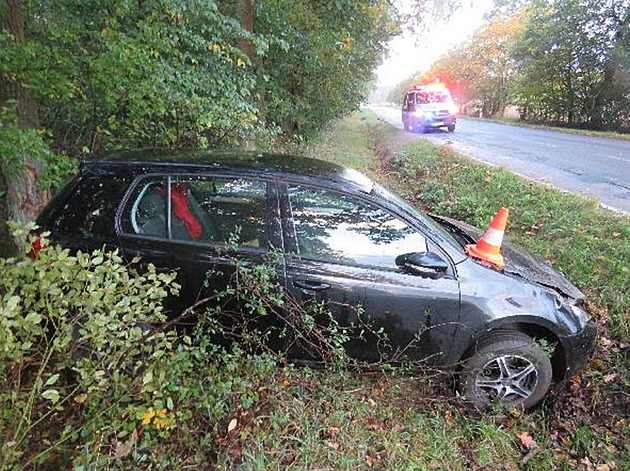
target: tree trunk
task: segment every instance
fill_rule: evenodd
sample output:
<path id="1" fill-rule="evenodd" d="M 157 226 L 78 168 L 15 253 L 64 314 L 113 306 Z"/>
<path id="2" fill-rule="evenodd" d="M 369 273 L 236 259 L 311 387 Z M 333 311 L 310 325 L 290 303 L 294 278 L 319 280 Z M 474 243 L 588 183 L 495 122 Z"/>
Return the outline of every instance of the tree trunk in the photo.
<path id="1" fill-rule="evenodd" d="M 253 4 L 254 0 L 236 0 L 235 7 L 237 17 L 240 22 L 243 29 L 249 32 L 253 32 Z M 253 61 L 254 57 L 254 48 L 252 43 L 246 39 L 241 39 L 239 42 L 239 48 L 246 53 L 250 60 Z"/>
<path id="2" fill-rule="evenodd" d="M 23 168 L 12 177 L 8 168 L 2 168 L 2 175 L 6 192 L 5 197 L 6 217 L 21 223 L 34 221 L 49 199 L 49 192 L 39 189 L 39 175 L 42 169 L 41 164 L 28 154 L 22 155 Z M 33 129 L 38 127 L 38 118 L 36 102 L 30 92 L 18 82 L 0 75 L 0 108 L 6 106 L 9 101 L 16 102 L 19 124 L 22 129 Z M 13 40 L 8 40 L 2 47 L 25 44 L 24 27 L 21 0 L 6 0 L 0 4 L 0 29 L 11 34 Z M 6 232 L 6 220 L 0 220 L 0 235 Z"/>

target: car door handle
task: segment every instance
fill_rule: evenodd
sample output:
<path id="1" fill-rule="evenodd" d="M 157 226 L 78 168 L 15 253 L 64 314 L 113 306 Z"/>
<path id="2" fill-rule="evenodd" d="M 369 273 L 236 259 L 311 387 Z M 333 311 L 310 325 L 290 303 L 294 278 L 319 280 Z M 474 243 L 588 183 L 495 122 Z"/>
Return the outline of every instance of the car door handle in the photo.
<path id="1" fill-rule="evenodd" d="M 313 291 L 321 291 L 329 289 L 331 286 L 330 284 L 312 280 L 293 280 L 293 286 L 301 289 Z"/>

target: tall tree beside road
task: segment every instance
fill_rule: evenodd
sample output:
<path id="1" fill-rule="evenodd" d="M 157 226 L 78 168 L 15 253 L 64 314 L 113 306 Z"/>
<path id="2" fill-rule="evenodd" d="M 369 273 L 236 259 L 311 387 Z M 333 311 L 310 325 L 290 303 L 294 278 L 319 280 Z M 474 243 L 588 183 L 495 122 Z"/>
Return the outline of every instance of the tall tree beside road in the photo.
<path id="1" fill-rule="evenodd" d="M 616 128 L 627 119 L 628 107 L 628 88 L 624 85 L 622 65 L 624 60 L 628 58 L 628 46 L 623 41 L 627 34 L 630 4 L 628 0 L 615 1 L 587 0 L 557 0 L 552 3 L 544 2 L 535 2 L 532 8 L 532 18 L 515 52 L 521 68 L 517 97 L 526 119 L 562 122 L 572 125 L 585 125 L 596 128 Z"/>
<path id="2" fill-rule="evenodd" d="M 34 131 L 38 126 L 38 113 L 37 106 L 31 91 L 4 68 L 0 66 L 0 118 L 13 110 L 12 117 L 0 121 L 0 163 L 2 171 L 0 175 L 0 215 L 9 217 L 23 223 L 33 219 L 48 200 L 48 192 L 40 187 L 38 179 L 42 169 L 42 163 L 36 159 L 34 144 L 40 141 Z M 6 0 L 0 2 L 0 48 L 21 47 L 25 45 L 24 21 L 21 0 Z M 6 239 L 7 229 L 3 219 L 0 223 L 0 239 Z M 30 140 L 32 145 L 20 145 Z"/>
<path id="3" fill-rule="evenodd" d="M 373 78 L 375 69 L 382 59 L 387 40 L 398 31 L 391 15 L 391 8 L 386 0 L 346 0 L 334 2 L 314 2 L 306 0 L 268 0 L 255 3 L 254 31 L 269 39 L 269 51 L 261 58 L 263 74 L 259 83 L 265 98 L 263 106 L 263 116 L 271 126 L 277 125 L 287 134 L 310 135 L 330 120 L 357 108 L 367 98 L 369 81 Z"/>

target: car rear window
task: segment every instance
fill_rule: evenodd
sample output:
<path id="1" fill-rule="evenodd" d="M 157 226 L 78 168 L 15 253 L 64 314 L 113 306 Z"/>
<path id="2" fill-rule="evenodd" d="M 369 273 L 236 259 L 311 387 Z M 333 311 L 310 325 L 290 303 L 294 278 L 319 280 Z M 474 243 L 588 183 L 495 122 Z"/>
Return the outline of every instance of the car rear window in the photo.
<path id="1" fill-rule="evenodd" d="M 78 181 L 71 183 L 75 185 L 71 192 L 64 197 L 60 197 L 58 207 L 54 209 L 45 228 L 56 234 L 78 238 L 84 237 L 106 241 L 113 241 L 116 236 L 114 223 L 116 210 L 123 194 L 129 183 L 129 178 L 123 176 L 109 175 L 92 175 L 88 174 L 80 177 Z"/>

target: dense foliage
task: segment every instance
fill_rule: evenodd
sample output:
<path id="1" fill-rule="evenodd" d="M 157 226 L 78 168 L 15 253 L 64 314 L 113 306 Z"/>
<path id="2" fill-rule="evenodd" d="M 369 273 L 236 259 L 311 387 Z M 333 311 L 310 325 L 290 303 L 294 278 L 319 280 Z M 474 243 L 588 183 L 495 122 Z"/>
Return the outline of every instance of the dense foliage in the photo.
<path id="1" fill-rule="evenodd" d="M 215 440 L 232 431 L 226 420 L 251 409 L 259 402 L 261 389 L 275 373 L 276 358 L 265 353 L 250 354 L 238 346 L 226 350 L 213 343 L 208 336 L 219 327 L 212 321 L 217 305 L 207 303 L 198 329 L 177 334 L 165 321 L 163 302 L 167 294 L 176 294 L 175 274 L 159 273 L 150 265 L 144 274 L 125 264 L 117 253 L 99 251 L 72 254 L 62 248 L 49 246 L 39 252 L 36 259 L 0 259 L 3 276 L 0 282 L 0 415 L 0 469 L 130 469 L 178 469 L 185 464 L 201 469 L 211 468 L 216 454 Z M 263 299 L 272 300 L 267 271 L 260 267 L 249 269 L 245 266 L 240 274 L 247 283 L 269 291 L 267 297 L 248 297 L 250 291 L 235 293 L 260 315 L 264 315 Z"/>
<path id="2" fill-rule="evenodd" d="M 255 3 L 255 27 L 253 33 L 244 29 L 234 15 L 231 3 L 211 0 L 152 0 L 144 2 L 106 0 L 92 1 L 70 0 L 54 1 L 38 0 L 24 3 L 25 39 L 24 43 L 12 43 L 6 30 L 0 40 L 7 45 L 0 54 L 1 73 L 32 91 L 37 103 L 41 127 L 46 129 L 53 148 L 73 155 L 105 149 L 155 146 L 178 147 L 213 147 L 237 144 L 262 121 L 280 125 L 284 132 L 310 133 L 332 118 L 355 108 L 365 96 L 365 87 L 382 56 L 385 42 L 395 31 L 391 18 L 391 8 L 381 0 L 313 4 L 305 1 L 282 2 L 262 1 Z M 237 45 L 243 37 L 254 45 L 255 55 L 251 60 Z"/>
<path id="3" fill-rule="evenodd" d="M 542 2 L 536 2 L 531 8 L 531 20 L 513 53 L 521 65 L 516 90 L 515 98 L 527 119 L 562 122 L 608 129 L 630 128 L 630 2 L 626 0 L 613 2 L 603 2 L 599 0 L 556 0 L 551 7 Z"/>
<path id="4" fill-rule="evenodd" d="M 597 129 L 628 131 L 630 126 L 630 2 L 626 0 L 613 2 L 594 0 L 500 0 L 483 27 L 467 42 L 456 47 L 436 62 L 430 70 L 400 84 L 390 98 L 400 101 L 406 89 L 413 83 L 439 78 L 447 83 L 460 103 L 468 105 L 468 111 L 485 116 L 501 116 L 507 105 L 517 105 L 522 119 L 539 122 L 547 122 Z"/>
<path id="5" fill-rule="evenodd" d="M 349 0 L 338 2 L 314 2 L 303 0 L 268 0 L 257 2 L 255 25 L 266 37 L 279 39 L 271 43 L 268 54 L 261 58 L 263 101 L 263 114 L 269 122 L 279 125 L 287 133 L 310 134 L 334 118 L 352 111 L 367 98 L 369 84 L 385 50 L 385 43 L 395 32 L 387 2 L 380 0 L 363 1 Z"/>

